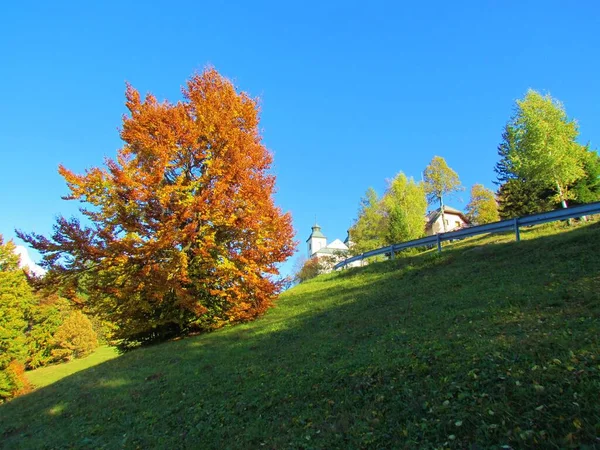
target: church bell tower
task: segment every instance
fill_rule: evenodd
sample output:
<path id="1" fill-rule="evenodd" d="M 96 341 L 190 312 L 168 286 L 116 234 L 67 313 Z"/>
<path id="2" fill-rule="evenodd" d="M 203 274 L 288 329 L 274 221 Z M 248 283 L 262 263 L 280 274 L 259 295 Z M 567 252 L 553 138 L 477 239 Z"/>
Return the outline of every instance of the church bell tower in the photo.
<path id="1" fill-rule="evenodd" d="M 327 243 L 326 237 L 321 231 L 321 227 L 316 223 L 312 228 L 312 232 L 307 240 L 307 248 L 308 258 L 312 257 L 316 252 L 322 248 L 326 247 Z"/>

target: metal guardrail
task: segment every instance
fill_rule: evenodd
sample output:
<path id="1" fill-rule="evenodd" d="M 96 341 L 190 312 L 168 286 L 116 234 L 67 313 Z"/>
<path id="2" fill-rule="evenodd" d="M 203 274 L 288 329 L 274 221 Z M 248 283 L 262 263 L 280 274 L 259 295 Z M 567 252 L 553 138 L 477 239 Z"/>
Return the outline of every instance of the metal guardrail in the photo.
<path id="1" fill-rule="evenodd" d="M 429 246 L 437 246 L 438 252 L 442 249 L 441 242 L 471 237 L 483 234 L 510 231 L 515 231 L 516 241 L 520 241 L 520 234 L 519 227 L 535 225 L 556 221 L 580 217 L 588 215 L 600 213 L 600 202 L 592 203 L 526 216 L 501 221 L 478 226 L 471 227 L 430 236 L 384 247 L 374 250 L 349 258 L 334 265 L 333 269 L 336 270 L 356 261 L 361 261 L 369 257 L 381 255 L 390 254 L 393 260 L 396 252 L 409 248 Z"/>

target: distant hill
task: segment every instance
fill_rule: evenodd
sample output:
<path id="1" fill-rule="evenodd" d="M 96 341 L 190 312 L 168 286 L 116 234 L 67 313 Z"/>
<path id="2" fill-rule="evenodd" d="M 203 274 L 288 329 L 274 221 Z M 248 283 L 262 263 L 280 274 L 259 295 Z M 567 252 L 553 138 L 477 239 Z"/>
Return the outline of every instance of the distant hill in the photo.
<path id="1" fill-rule="evenodd" d="M 284 292 L 275 308 L 257 321 L 227 328 L 213 333 L 137 350 L 70 376 L 0 407 L 0 448 L 202 448 L 211 449 L 506 448 L 597 448 L 600 434 L 600 224 L 594 223 L 570 228 L 563 225 L 544 226 L 523 231 L 520 244 L 511 235 L 483 237 L 455 243 L 440 254 L 433 252 L 321 276 Z"/>

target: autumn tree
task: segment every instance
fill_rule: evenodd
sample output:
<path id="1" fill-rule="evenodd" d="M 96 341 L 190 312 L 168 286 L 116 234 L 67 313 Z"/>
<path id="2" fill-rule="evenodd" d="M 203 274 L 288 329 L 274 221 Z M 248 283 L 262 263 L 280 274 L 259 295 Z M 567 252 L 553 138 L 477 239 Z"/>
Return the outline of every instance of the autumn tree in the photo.
<path id="1" fill-rule="evenodd" d="M 182 333 L 192 329 L 211 329 L 225 323 L 252 319 L 271 306 L 280 287 L 277 264 L 292 255 L 294 247 L 291 217 L 274 205 L 275 177 L 268 172 L 273 158 L 260 139 L 257 101 L 243 92 L 237 92 L 233 84 L 210 68 L 191 77 L 183 90 L 183 100 L 176 103 L 160 102 L 150 93 L 143 100 L 138 91 L 128 85 L 126 92 L 128 115 L 124 117 L 121 137 L 124 143 L 115 160 L 107 159 L 104 167 L 95 167 L 78 175 L 60 165 L 59 172 L 66 180 L 70 192 L 66 199 L 83 202 L 86 225 L 75 218 L 58 218 L 52 237 L 18 233 L 43 255 L 48 272 L 44 280 L 86 293 L 88 308 L 117 324 L 115 335 L 125 346 Z"/>
<path id="2" fill-rule="evenodd" d="M 446 232 L 446 224 L 444 212 L 444 196 L 461 190 L 461 184 L 458 176 L 456 172 L 448 166 L 443 157 L 435 156 L 425 170 L 423 175 L 424 179 L 424 186 L 427 199 L 430 204 L 439 203 L 442 216 L 442 220 L 444 232 Z"/>
<path id="3" fill-rule="evenodd" d="M 307 259 L 303 259 L 299 261 L 299 268 L 295 271 L 294 280 L 297 283 L 301 283 L 317 276 L 322 273 L 324 269 L 321 264 L 319 258 L 313 257 Z"/>
<path id="4" fill-rule="evenodd" d="M 548 95 L 543 95 L 533 90 L 529 90 L 523 99 L 517 101 L 517 110 L 509 125 L 514 131 L 514 150 L 510 152 L 510 162 L 517 176 L 523 179 L 535 182 L 544 187 L 555 190 L 557 200 L 562 204 L 563 208 L 567 208 L 567 200 L 571 197 L 568 190 L 569 186 L 585 175 L 582 158 L 581 145 L 576 142 L 579 132 L 576 122 L 568 118 L 562 104 Z"/>
<path id="5" fill-rule="evenodd" d="M 353 244 L 350 250 L 352 254 L 359 254 L 382 247 L 385 243 L 386 225 L 381 203 L 376 192 L 373 188 L 369 188 L 364 196 L 361 200 L 358 216 L 355 222 L 349 230 L 349 235 Z"/>
<path id="6" fill-rule="evenodd" d="M 53 337 L 53 341 L 54 347 L 51 352 L 53 357 L 59 361 L 65 361 L 86 356 L 98 347 L 98 342 L 96 333 L 89 318 L 80 311 L 73 311 L 64 321 L 57 330 Z"/>
<path id="7" fill-rule="evenodd" d="M 385 240 L 387 244 L 393 244 L 407 241 L 419 238 L 424 235 L 425 227 L 425 223 L 424 219 L 427 207 L 427 203 L 424 188 L 422 183 L 416 183 L 412 177 L 408 178 L 404 173 L 400 172 L 394 179 L 389 182 L 388 188 L 382 199 L 383 208 L 385 212 L 386 222 L 386 227 Z"/>
<path id="8" fill-rule="evenodd" d="M 19 256 L 15 254 L 15 246 L 11 240 L 5 244 L 0 234 L 0 403 L 9 398 L 25 387 L 26 381 L 23 376 L 24 363 L 27 355 L 27 345 L 25 333 L 28 325 L 27 320 L 33 301 L 33 295 L 23 271 L 19 266 Z"/>
<path id="9" fill-rule="evenodd" d="M 467 216 L 471 222 L 478 225 L 495 222 L 500 220 L 497 203 L 495 197 L 494 192 L 480 184 L 474 184 L 471 189 L 471 198 L 469 203 L 466 208 L 467 212 Z"/>

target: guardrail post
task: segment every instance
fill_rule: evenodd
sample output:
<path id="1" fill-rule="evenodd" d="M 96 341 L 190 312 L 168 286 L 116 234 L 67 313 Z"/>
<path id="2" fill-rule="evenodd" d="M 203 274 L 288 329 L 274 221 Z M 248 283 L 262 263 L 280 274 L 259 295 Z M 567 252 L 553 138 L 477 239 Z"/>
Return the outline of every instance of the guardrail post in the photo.
<path id="1" fill-rule="evenodd" d="M 391 260 L 394 260 L 395 259 L 395 255 L 393 245 L 390 246 Z"/>
<path id="2" fill-rule="evenodd" d="M 520 238 L 519 223 L 519 219 L 520 218 L 516 217 L 514 219 L 514 226 L 516 238 L 517 243 L 518 242 L 520 242 Z"/>
<path id="3" fill-rule="evenodd" d="M 440 235 L 439 232 L 436 236 L 437 240 L 437 245 L 438 253 L 442 251 Z"/>

